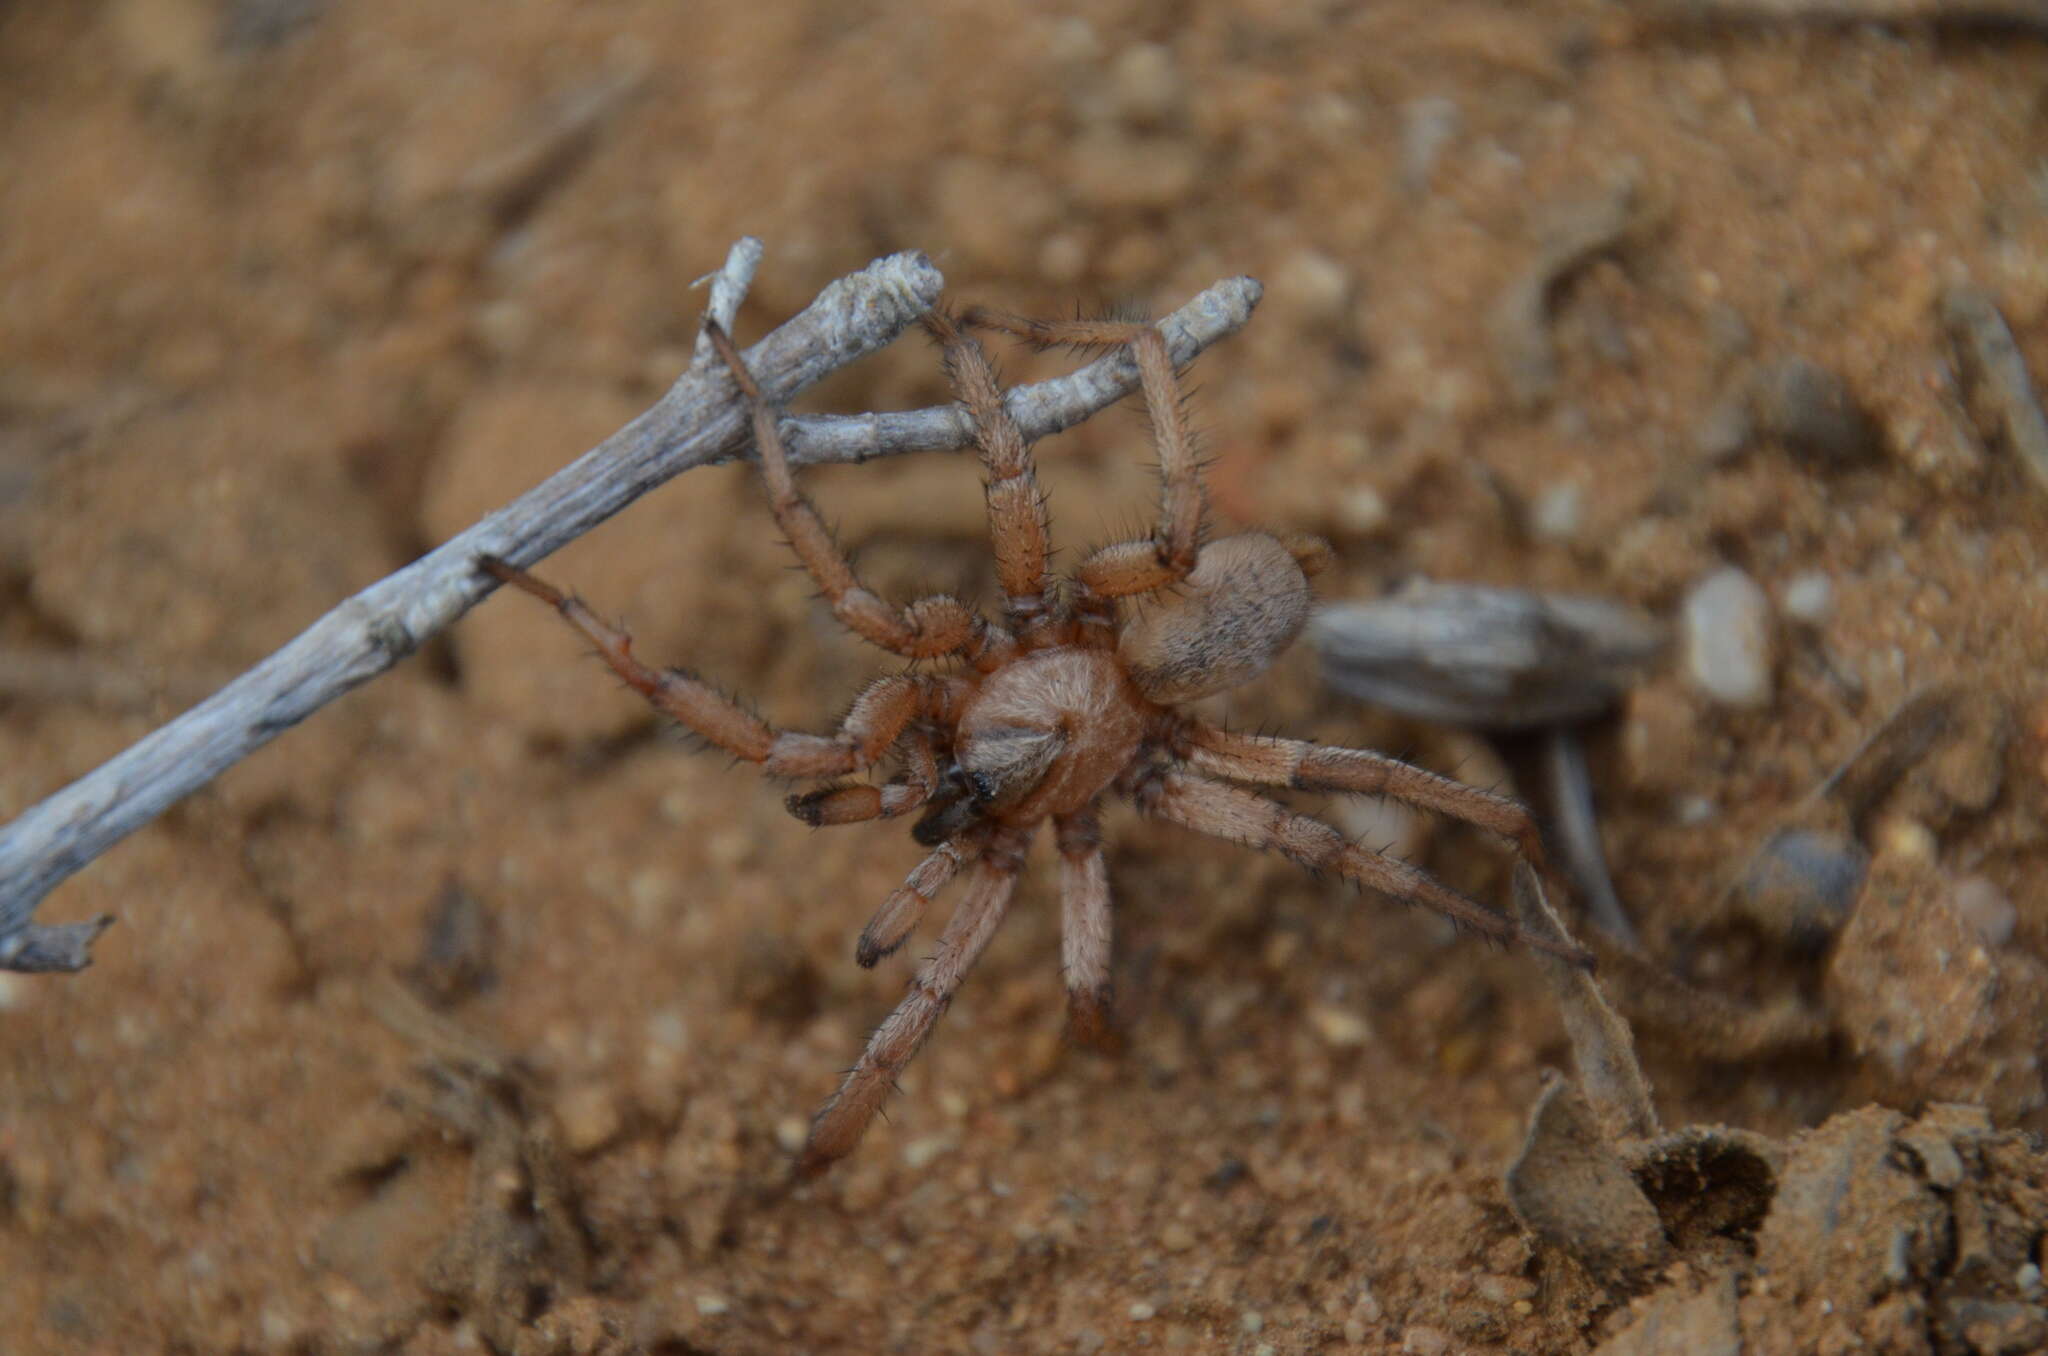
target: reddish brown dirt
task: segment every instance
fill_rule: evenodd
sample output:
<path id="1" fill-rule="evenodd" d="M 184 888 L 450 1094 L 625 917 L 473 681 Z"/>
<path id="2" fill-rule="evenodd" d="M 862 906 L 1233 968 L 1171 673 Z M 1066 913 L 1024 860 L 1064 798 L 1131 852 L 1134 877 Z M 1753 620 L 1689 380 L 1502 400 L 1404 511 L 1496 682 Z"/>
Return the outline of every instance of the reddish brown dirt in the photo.
<path id="1" fill-rule="evenodd" d="M 26 658 L 0 698 L 0 817 L 33 804 L 288 639 L 334 603 L 528 486 L 649 403 L 687 359 L 702 274 L 746 231 L 769 249 L 741 329 L 754 334 L 878 252 L 927 249 L 959 297 L 1041 312 L 1132 300 L 1159 310 L 1240 271 L 1269 284 L 1258 318 L 1198 369 L 1219 517 L 1328 533 L 1343 559 L 1324 596 L 1364 597 L 1402 573 L 1605 593 L 1668 615 L 1689 583 L 1725 561 L 1777 591 L 1811 570 L 1832 580 L 1832 613 L 1782 632 L 1773 698 L 1731 713 L 1659 675 L 1592 751 L 1617 882 L 1656 957 L 1743 1005 L 1801 1001 L 1832 1024 L 1831 1045 L 1731 1059 L 1645 1023 L 1646 1062 L 1668 1125 L 1721 1121 L 1780 1138 L 1869 1104 L 1978 1103 L 1998 1130 L 2048 1130 L 2039 1057 L 2048 932 L 2048 495 L 1965 422 L 1936 308 L 1943 285 L 1970 277 L 2001 305 L 2036 373 L 2048 372 L 2048 128 L 2039 37 L 1906 26 L 1656 24 L 1622 3 L 1096 6 L 1090 18 L 1019 17 L 1016 6 L 323 4 L 316 0 L 0 6 L 0 645 Z M 108 855 L 46 901 L 44 922 L 118 913 L 89 972 L 0 984 L 0 1327 L 7 1351 L 879 1351 L 1580 1352 L 1613 1338 L 1645 1307 L 1518 1229 L 1500 1183 L 1545 1069 L 1569 1061 L 1561 1025 L 1527 965 L 1268 861 L 1122 817 L 1111 820 L 1128 1054 L 1112 1062 L 1061 1048 L 1055 901 L 1045 864 L 869 1142 L 820 1185 L 783 1189 L 787 1144 L 903 984 L 907 958 L 863 973 L 849 954 L 861 921 L 917 855 L 900 829 L 804 830 L 750 772 L 680 748 L 537 607 L 498 598 L 418 659 L 333 706 Z M 2025 1350 L 2048 1211 L 2022 1188 L 2041 1156 L 1978 1127 L 1950 1160 L 1868 1109 L 1815 1142 L 1909 1238 L 1898 1276 L 1866 1248 L 1803 1248 L 1789 1213 L 1736 1250 L 1802 1257 L 1797 1289 L 1714 1252 L 1680 1261 L 1657 1295 L 1722 1293 L 1763 1349 Z M 795 572 L 744 469 L 692 473 L 548 563 L 664 655 L 750 694 L 775 720 L 822 724 L 882 662 L 834 631 Z M 1717 902 L 1734 866 L 1902 698 L 1943 679 L 1988 696 L 2012 735 L 1963 772 L 1910 780 L 1865 830 L 1880 866 L 1833 954 L 1797 956 Z M 886 589 L 986 589 L 974 469 L 927 457 L 818 474 L 809 482 Z M 1798 353 L 1838 373 L 1884 431 L 1868 462 L 1832 468 L 1769 441 L 1707 466 L 1698 433 L 1750 365 Z M 1552 389 L 1519 400 L 1492 317 L 1558 217 L 1636 184 L 1629 234 L 1554 291 Z M 1231 700 L 1231 718 L 1387 748 L 1483 782 L 1506 775 L 1473 738 L 1409 725 L 1325 694 L 1305 653 Z M 1115 412 L 1041 454 L 1069 551 L 1142 519 L 1150 500 L 1142 425 Z M 929 347 L 909 341 L 827 385 L 811 408 L 891 408 L 944 396 Z M 1447 829 L 1423 845 L 1432 869 L 1489 899 L 1505 897 L 1502 851 Z M 1951 906 L 1959 884 L 2017 910 L 2003 945 Z M 586 100 L 600 109 L 580 140 L 559 131 Z"/>

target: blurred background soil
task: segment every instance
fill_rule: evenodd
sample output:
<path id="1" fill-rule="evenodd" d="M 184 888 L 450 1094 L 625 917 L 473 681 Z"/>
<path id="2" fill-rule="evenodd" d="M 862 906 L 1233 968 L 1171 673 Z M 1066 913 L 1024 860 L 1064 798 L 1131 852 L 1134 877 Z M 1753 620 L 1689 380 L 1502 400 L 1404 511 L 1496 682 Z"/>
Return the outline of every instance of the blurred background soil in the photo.
<path id="1" fill-rule="evenodd" d="M 707 273 L 742 232 L 768 247 L 739 329 L 754 337 L 877 253 L 927 250 L 958 298 L 1047 315 L 1131 303 L 1157 313 L 1238 272 L 1268 285 L 1254 323 L 1196 367 L 1217 519 L 1326 533 L 1342 557 L 1322 596 L 1362 600 L 1411 575 L 1602 594 L 1675 620 L 1698 583 L 1731 566 L 1744 578 L 1701 625 L 1750 638 L 1749 688 L 1680 649 L 1591 740 L 1607 852 L 1648 954 L 1742 1014 L 1797 1013 L 1804 1037 L 1733 1042 L 1629 1004 L 1665 1123 L 1738 1125 L 1790 1148 L 1834 1172 L 1832 1193 L 1713 1228 L 1654 1276 L 1622 1284 L 1518 1227 L 1501 1184 L 1547 1070 L 1570 1063 L 1562 1023 L 1528 962 L 1267 859 L 1119 815 L 1110 820 L 1126 1054 L 1113 1060 L 1064 1049 L 1052 873 L 1037 862 L 1009 922 L 859 1154 L 814 1186 L 786 1189 L 787 1154 L 920 953 L 856 969 L 857 929 L 920 853 L 899 828 L 803 829 L 755 775 L 663 732 L 541 607 L 498 597 L 412 661 L 311 719 L 77 876 L 42 907 L 46 923 L 118 913 L 85 974 L 0 978 L 0 1344 L 7 1351 L 1298 1352 L 1735 1351 L 1653 1332 L 1665 1298 L 1696 1296 L 1756 1350 L 2030 1351 L 2048 1343 L 2041 1291 L 2044 967 L 2048 952 L 2048 490 L 1970 417 L 1940 307 L 1965 282 L 2001 309 L 2035 374 L 2048 372 L 2048 56 L 2038 29 L 1923 21 L 1895 2 L 1889 25 L 1568 0 L 1507 4 L 712 5 L 118 0 L 0 10 L 0 818 L 32 805 L 285 642 L 324 611 L 547 475 L 655 399 L 687 362 Z M 749 695 L 774 720 L 821 728 L 885 661 L 836 631 L 791 563 L 744 466 L 694 471 L 547 563 L 664 657 Z M 807 477 L 883 590 L 989 592 L 977 473 L 963 458 L 916 457 Z M 1728 904 L 1740 865 L 1911 694 L 1945 682 L 1964 695 L 1941 749 L 1822 844 L 1872 863 L 1850 898 Z M 1305 649 L 1227 703 L 1231 721 L 1397 751 L 1471 781 L 1514 786 L 1488 745 L 1329 695 Z M 1152 493 L 1143 422 L 1120 409 L 1040 450 L 1066 557 L 1146 520 Z M 931 348 L 913 337 L 827 383 L 803 409 L 892 409 L 946 398 Z M 1330 806 L 1486 900 L 1506 899 L 1505 850 L 1464 830 L 1371 821 Z"/>

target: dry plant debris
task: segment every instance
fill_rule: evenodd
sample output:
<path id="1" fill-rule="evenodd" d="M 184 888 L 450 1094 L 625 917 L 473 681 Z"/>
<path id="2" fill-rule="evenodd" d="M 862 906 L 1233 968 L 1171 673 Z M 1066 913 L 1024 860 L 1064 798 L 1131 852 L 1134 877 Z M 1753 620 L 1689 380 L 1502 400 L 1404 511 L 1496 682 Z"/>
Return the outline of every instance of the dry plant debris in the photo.
<path id="1" fill-rule="evenodd" d="M 2048 417 L 2010 327 L 1991 296 L 1975 284 L 1959 283 L 1944 291 L 1940 311 L 1956 355 L 1966 402 L 1984 441 L 2014 456 L 2039 489 L 2048 492 Z"/>
<path id="2" fill-rule="evenodd" d="M 2048 1154 L 2026 1135 L 1995 1133 L 1981 1105 L 1932 1105 L 1917 1120 L 1877 1106 L 1842 1115 L 1784 1145 L 1749 1132 L 1705 1125 L 1659 1134 L 1629 1033 L 1588 975 L 1554 976 L 1583 1084 L 1554 1077 L 1537 1100 L 1522 1150 L 1505 1175 L 1507 1196 L 1525 1225 L 1617 1294 L 1638 1297 L 1613 1316 L 1599 1356 L 1658 1356 L 1662 1353 L 1785 1353 L 1854 1348 L 1999 1356 L 2036 1351 L 2048 1337 L 2040 1252 L 2048 1240 Z M 1908 994 L 1902 1009 L 1928 1014 L 1958 1009 L 1953 994 Z M 1897 1020 L 1845 1009 L 1856 1029 L 1892 1030 Z M 2048 987 L 2037 980 L 2020 988 L 2018 1001 L 2039 1011 Z M 1547 917 L 1540 897 L 1523 890 L 1524 916 Z M 1860 910 L 1885 915 L 1885 900 L 1866 896 Z M 2038 1064 L 2019 1051 L 2019 1064 L 2038 1076 Z M 1961 1004 L 1964 1025 L 1982 1019 Z"/>
<path id="3" fill-rule="evenodd" d="M 494 1351 L 513 1352 L 532 1320 L 557 1305 L 582 1296 L 592 1284 L 592 1250 L 580 1215 L 557 1118 L 529 1072 L 510 1056 L 425 1004 L 396 980 L 373 981 L 364 994 L 372 1012 L 417 1052 L 415 1079 L 363 1113 L 339 1138 L 328 1169 L 340 1183 L 358 1182 L 362 1200 L 331 1222 L 320 1243 L 328 1265 L 387 1304 L 411 1280 L 387 1275 L 393 1259 L 380 1256 L 375 1239 L 415 1225 L 400 1225 L 412 1207 L 435 1200 L 432 1166 L 413 1162 L 422 1155 L 422 1136 L 450 1135 L 469 1155 L 458 1205 L 450 1215 L 432 1214 L 415 1222 L 436 1244 L 422 1283 L 426 1294 L 464 1314 Z"/>
<path id="4" fill-rule="evenodd" d="M 1520 730 L 1587 721 L 1607 713 L 1668 647 L 1669 628 L 1635 608 L 1602 598 L 1414 579 L 1384 598 L 1364 603 L 1335 603 L 1318 611 L 1308 629 L 1330 686 L 1364 701 L 1425 719 L 1489 730 Z"/>
<path id="5" fill-rule="evenodd" d="M 1541 764 L 1539 811 L 1546 834 L 1595 928 L 1630 946 L 1637 941 L 1625 907 L 1614 888 L 1601 844 L 1582 735 L 1589 724 L 1608 714 L 1668 648 L 1669 628 L 1635 608 L 1600 598 L 1412 579 L 1384 599 L 1321 608 L 1308 631 L 1322 662 L 1324 682 L 1349 696 L 1424 720 L 1461 725 L 1493 735 L 1504 751 L 1533 746 L 1533 761 Z"/>

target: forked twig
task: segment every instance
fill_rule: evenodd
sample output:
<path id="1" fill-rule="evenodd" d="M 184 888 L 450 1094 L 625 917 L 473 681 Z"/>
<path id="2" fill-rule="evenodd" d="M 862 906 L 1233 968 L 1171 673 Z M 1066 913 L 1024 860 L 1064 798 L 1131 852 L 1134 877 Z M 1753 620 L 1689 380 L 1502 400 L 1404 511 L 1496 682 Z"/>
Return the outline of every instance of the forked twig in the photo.
<path id="1" fill-rule="evenodd" d="M 721 364 L 697 362 L 646 412 L 536 488 L 411 564 L 341 603 L 293 641 L 189 711 L 0 828 L 0 970 L 77 970 L 89 963 L 89 945 L 110 919 L 49 927 L 31 921 L 41 898 L 109 847 L 333 699 L 388 670 L 498 587 L 474 562 L 487 553 L 523 567 L 537 562 L 683 471 L 743 455 L 750 443 L 748 410 Z M 910 251 L 882 259 L 828 286 L 809 307 L 745 353 L 746 364 L 770 402 L 780 404 L 832 372 L 887 345 L 936 302 L 944 279 L 924 255 Z M 973 423 L 963 408 L 952 405 L 890 414 L 790 417 L 781 425 L 792 464 L 856 461 L 908 451 L 957 449 L 972 444 Z M 1038 438 L 1074 425 L 1138 389 L 1137 365 L 1121 349 L 1067 376 L 1010 391 L 1005 400 L 1027 437 Z M 1160 323 L 1174 361 L 1181 364 L 1245 324 L 1262 291 L 1254 280 L 1238 277 L 1216 284 Z M 714 280 L 710 314 L 728 328 L 760 255 L 758 242 L 742 240 Z"/>

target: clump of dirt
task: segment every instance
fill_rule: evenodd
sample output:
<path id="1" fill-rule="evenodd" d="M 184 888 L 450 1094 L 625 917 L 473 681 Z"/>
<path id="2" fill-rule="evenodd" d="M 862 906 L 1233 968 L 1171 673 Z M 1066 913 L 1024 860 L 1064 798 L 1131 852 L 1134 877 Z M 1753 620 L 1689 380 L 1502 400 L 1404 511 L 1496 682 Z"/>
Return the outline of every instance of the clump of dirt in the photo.
<path id="1" fill-rule="evenodd" d="M 2017 1353 L 2038 1350 L 2048 1338 L 2048 1321 L 2038 1251 L 2048 1226 L 2048 1156 L 2027 1136 L 1994 1132 L 1981 1108 L 1936 1103 L 1916 1120 L 1876 1106 L 1838 1116 L 1778 1149 L 1774 1183 L 1753 1175 L 1741 1215 L 1742 1252 L 1731 1260 L 1687 1249 L 1663 1285 L 1610 1316 L 1598 1356 L 1647 1356 L 1651 1353 L 1782 1353 L 1859 1350 L 1917 1353 Z"/>
<path id="2" fill-rule="evenodd" d="M 788 1178 L 806 1123 L 919 953 L 860 970 L 853 938 L 922 850 L 888 828 L 805 830 L 750 772 L 684 751 L 539 608 L 500 599 L 96 861 L 41 906 L 48 924 L 118 914 L 85 974 L 0 978 L 0 1325 L 11 1351 L 1476 1351 L 2025 1351 L 2042 1346 L 2041 1040 L 2048 932 L 2048 500 L 2034 472 L 2048 317 L 2039 32 L 1944 22 L 1966 6 L 1886 4 L 1882 23 L 1582 0 L 1392 6 L 1098 5 L 1085 16 L 918 3 L 568 7 L 299 0 L 116 0 L 0 9 L 0 813 L 9 818 L 129 744 L 349 596 L 523 489 L 653 401 L 690 359 L 703 274 L 743 232 L 769 247 L 739 330 L 754 335 L 878 253 L 928 249 L 957 297 L 1029 313 L 1175 305 L 1222 276 L 1263 277 L 1260 313 L 1196 373 L 1215 521 L 1322 532 L 1337 550 L 1322 596 L 1365 599 L 1413 577 L 1607 597 L 1674 626 L 1680 643 L 1586 739 L 1601 838 L 1639 947 L 1605 947 L 1601 973 L 1673 1133 L 1588 1128 L 1641 1244 L 1589 1270 L 1559 1233 L 1517 1217 L 1504 1176 L 1572 1039 L 1539 969 L 1265 859 L 1112 817 L 1121 1058 L 1062 1045 L 1056 892 L 1043 865 L 861 1152 L 815 1185 Z M 778 539 L 747 466 L 693 471 L 547 564 L 637 631 L 644 656 L 688 665 L 798 728 L 822 728 L 883 664 L 834 628 Z M 805 475 L 881 590 L 989 594 L 979 479 L 963 459 L 905 458 Z M 1532 794 L 1483 738 L 1375 711 L 1327 689 L 1302 651 L 1220 713 Z M 1039 451 L 1063 559 L 1148 521 L 1157 501 L 1142 423 L 1110 414 Z M 1481 898 L 1512 896 L 1504 849 L 1376 809 L 1316 805 Z M 896 409 L 946 398 L 930 348 L 906 341 L 826 384 L 816 409 Z M 1952 718 L 1867 785 L 1829 781 L 1896 714 L 1933 691 L 1960 693 Z"/>

